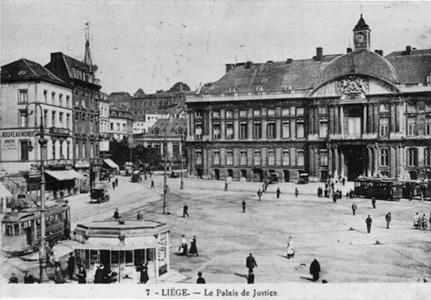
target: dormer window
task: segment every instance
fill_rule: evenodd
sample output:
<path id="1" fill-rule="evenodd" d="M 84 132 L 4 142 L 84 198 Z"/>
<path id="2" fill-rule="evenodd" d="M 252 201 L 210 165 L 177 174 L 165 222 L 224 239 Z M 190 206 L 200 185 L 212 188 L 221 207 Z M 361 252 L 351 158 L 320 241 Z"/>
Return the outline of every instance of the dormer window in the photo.
<path id="1" fill-rule="evenodd" d="M 265 86 L 261 85 L 260 86 L 256 86 L 256 92 L 264 92 L 265 90 Z"/>
<path id="2" fill-rule="evenodd" d="M 233 94 L 238 93 L 239 89 L 236 87 L 233 87 L 229 88 L 228 94 L 229 93 L 235 93 Z"/>
<path id="3" fill-rule="evenodd" d="M 157 137 L 160 133 L 160 129 L 156 127 L 155 129 L 154 127 L 154 133 Z"/>
<path id="4" fill-rule="evenodd" d="M 285 86 L 284 84 L 283 91 L 289 93 L 293 90 L 293 85 L 289 84 L 286 84 Z"/>

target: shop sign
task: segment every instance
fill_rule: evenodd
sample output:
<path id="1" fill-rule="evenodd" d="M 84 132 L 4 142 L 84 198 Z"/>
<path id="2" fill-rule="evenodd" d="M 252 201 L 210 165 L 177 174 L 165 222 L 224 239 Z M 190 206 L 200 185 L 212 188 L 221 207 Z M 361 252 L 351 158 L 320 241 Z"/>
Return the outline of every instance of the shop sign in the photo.
<path id="1" fill-rule="evenodd" d="M 1 131 L 0 136 L 0 138 L 7 138 L 24 137 L 33 137 L 35 132 L 34 130 L 9 130 L 7 131 Z"/>
<path id="2" fill-rule="evenodd" d="M 61 136 L 69 136 L 70 130 L 66 128 L 50 127 L 49 129 L 49 133 L 52 135 Z"/>
<path id="3" fill-rule="evenodd" d="M 75 168 L 89 168 L 90 166 L 90 165 L 89 161 L 85 160 L 76 160 L 75 163 Z"/>
<path id="4" fill-rule="evenodd" d="M 17 144 L 17 140 L 15 139 L 6 139 L 2 141 L 2 152 L 15 151 L 19 150 L 18 149 Z"/>

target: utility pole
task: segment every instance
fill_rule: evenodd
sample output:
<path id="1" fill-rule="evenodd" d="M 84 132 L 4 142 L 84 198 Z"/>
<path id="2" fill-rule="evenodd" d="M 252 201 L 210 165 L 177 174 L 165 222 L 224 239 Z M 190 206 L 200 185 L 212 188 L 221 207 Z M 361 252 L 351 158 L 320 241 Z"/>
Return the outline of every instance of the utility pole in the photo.
<path id="1" fill-rule="evenodd" d="M 180 153 L 181 157 L 181 177 L 180 188 L 181 190 L 184 189 L 183 174 L 183 162 L 184 164 L 183 159 L 184 155 L 183 146 L 183 139 L 184 135 L 182 132 L 181 137 L 181 149 Z"/>
<path id="2" fill-rule="evenodd" d="M 27 104 L 25 111 L 27 112 L 29 105 L 34 104 L 35 106 L 40 108 L 40 117 L 39 138 L 38 143 L 40 144 L 41 152 L 41 167 L 40 196 L 40 200 L 41 204 L 40 207 L 41 239 L 39 249 L 39 261 L 40 273 L 39 278 L 40 282 L 48 282 L 49 280 L 47 273 L 47 266 L 46 243 L 46 220 L 45 216 L 46 212 L 45 203 L 45 183 L 46 185 L 44 170 L 44 154 L 46 151 L 46 145 L 48 140 L 44 138 L 43 111 L 42 106 L 38 103 L 31 103 Z M 32 114 L 33 110 L 29 113 L 27 113 L 27 116 Z"/>
<path id="3" fill-rule="evenodd" d="M 164 177 L 163 194 L 163 214 L 166 214 L 166 202 L 167 184 L 167 148 L 166 133 L 166 129 L 165 127 L 165 132 L 163 145 L 164 145 L 163 149 L 164 153 Z"/>

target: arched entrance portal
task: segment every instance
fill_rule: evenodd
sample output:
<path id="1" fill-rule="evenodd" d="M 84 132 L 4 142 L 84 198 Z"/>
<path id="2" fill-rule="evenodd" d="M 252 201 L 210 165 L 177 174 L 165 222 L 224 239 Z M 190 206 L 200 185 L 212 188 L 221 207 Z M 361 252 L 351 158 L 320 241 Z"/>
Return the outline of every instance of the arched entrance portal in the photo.
<path id="1" fill-rule="evenodd" d="M 341 162 L 342 169 L 340 173 L 342 176 L 347 177 L 347 180 L 352 181 L 356 179 L 360 175 L 365 175 L 367 174 L 366 170 L 368 165 L 368 154 L 366 146 L 354 145 L 345 146 L 341 149 L 342 153 L 341 160 L 345 160 Z"/>
<path id="2" fill-rule="evenodd" d="M 263 180 L 263 170 L 258 168 L 254 169 L 253 170 L 253 181 L 256 182 L 262 182 Z"/>

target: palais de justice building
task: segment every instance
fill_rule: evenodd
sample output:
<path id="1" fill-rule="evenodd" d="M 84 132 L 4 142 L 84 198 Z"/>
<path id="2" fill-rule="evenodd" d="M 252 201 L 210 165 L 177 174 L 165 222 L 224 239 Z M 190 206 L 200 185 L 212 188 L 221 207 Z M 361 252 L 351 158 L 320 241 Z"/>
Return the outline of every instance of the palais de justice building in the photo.
<path id="1" fill-rule="evenodd" d="M 371 51 L 371 31 L 362 16 L 353 30 L 354 49 L 348 48 L 345 54 L 323 55 L 323 48 L 317 48 L 315 56 L 309 59 L 290 59 L 280 62 L 255 63 L 251 62 L 226 65 L 226 74 L 219 80 L 194 96 L 187 96 L 186 102 L 188 111 L 187 130 L 188 166 L 190 174 L 218 179 L 223 179 L 230 176 L 235 180 L 261 181 L 271 173 L 278 173 L 282 181 L 294 181 L 301 172 L 309 173 L 311 179 L 324 181 L 329 178 L 342 176 L 352 180 L 360 175 L 410 179 L 431 178 L 431 49 L 419 50 L 408 46 L 402 51 L 395 51 L 384 57 L 382 50 Z"/>

